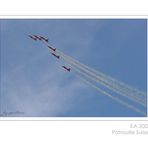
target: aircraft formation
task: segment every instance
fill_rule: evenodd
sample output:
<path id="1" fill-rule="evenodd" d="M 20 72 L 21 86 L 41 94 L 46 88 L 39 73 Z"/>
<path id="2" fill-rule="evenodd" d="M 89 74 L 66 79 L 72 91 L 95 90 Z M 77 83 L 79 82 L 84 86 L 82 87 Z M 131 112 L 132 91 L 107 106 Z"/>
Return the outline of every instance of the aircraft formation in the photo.
<path id="1" fill-rule="evenodd" d="M 36 41 L 37 40 L 43 40 L 47 42 L 48 42 L 48 39 L 44 37 L 36 35 L 28 35 L 30 38 Z"/>
<path id="2" fill-rule="evenodd" d="M 29 37 L 35 41 L 40 40 L 40 41 L 44 41 L 48 43 L 48 38 L 42 37 L 44 36 L 34 35 L 28 35 Z M 53 47 L 49 45 L 46 46 L 51 50 L 51 53 L 55 58 L 60 59 L 60 56 L 56 54 L 56 48 Z M 62 69 L 63 67 L 66 71 L 70 72 L 71 68 L 67 68 L 66 66 L 62 66 Z"/>
<path id="3" fill-rule="evenodd" d="M 72 71 L 71 70 L 71 67 L 77 74 L 77 76 L 87 84 L 99 92 L 107 96 L 113 100 L 125 106 L 142 115 L 142 116 L 146 116 L 148 114 L 146 113 L 147 107 L 147 97 L 146 93 L 129 85 L 103 73 L 92 68 L 91 68 L 75 59 L 65 54 L 56 48 L 52 47 L 49 43 L 49 42 L 48 38 L 42 36 L 36 35 L 28 35 L 32 40 L 37 41 L 41 41 L 46 45 L 50 52 L 52 56 L 59 60 L 63 60 L 68 64 L 68 68 L 67 66 L 62 66 L 62 68 L 68 72 Z M 106 90 L 103 89 L 98 86 L 98 84 L 104 87 L 110 91 L 117 94 L 116 96 L 112 94 Z M 118 95 L 120 96 L 124 98 L 120 98 L 117 96 Z"/>

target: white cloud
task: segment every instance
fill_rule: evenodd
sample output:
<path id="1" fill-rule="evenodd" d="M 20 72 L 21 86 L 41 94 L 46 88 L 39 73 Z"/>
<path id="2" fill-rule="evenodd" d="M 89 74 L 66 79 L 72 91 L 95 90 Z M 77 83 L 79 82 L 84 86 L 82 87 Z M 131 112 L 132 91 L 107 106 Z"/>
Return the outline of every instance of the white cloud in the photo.
<path id="1" fill-rule="evenodd" d="M 18 110 L 24 112 L 24 116 L 58 116 L 58 114 L 65 112 L 70 109 L 71 106 L 73 101 L 73 97 L 78 95 L 77 94 L 78 90 L 86 86 L 82 83 L 77 80 L 70 80 L 70 83 L 64 83 L 69 76 L 68 73 L 63 72 L 62 70 L 57 72 L 58 68 L 56 70 L 55 65 L 54 65 L 49 68 L 45 73 L 44 72 L 36 84 L 32 81 L 28 81 L 30 80 L 26 77 L 25 78 L 25 73 L 23 73 L 27 67 L 27 65 L 25 66 L 20 67 L 22 68 L 16 67 L 16 69 L 11 73 L 9 70 L 9 74 L 6 78 L 6 76 L 1 77 L 3 78 L 2 87 L 3 85 L 2 91 L 6 94 L 4 94 L 2 99 L 3 105 L 2 103 L 4 109 L 5 108 L 5 106 L 8 111 L 14 111 Z"/>

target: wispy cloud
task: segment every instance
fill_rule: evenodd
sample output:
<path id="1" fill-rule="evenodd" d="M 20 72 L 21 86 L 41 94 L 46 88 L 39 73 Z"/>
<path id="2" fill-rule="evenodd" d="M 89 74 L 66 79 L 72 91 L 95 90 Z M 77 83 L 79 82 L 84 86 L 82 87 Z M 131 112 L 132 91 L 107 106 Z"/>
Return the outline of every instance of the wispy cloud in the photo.
<path id="1" fill-rule="evenodd" d="M 104 103 L 106 97 L 102 96 L 101 100 L 98 99 L 99 94 L 89 89 L 85 84 L 75 77 L 73 70 L 69 73 L 66 73 L 61 67 L 65 62 L 58 60 L 51 56 L 48 50 L 40 43 L 31 41 L 27 36 L 30 33 L 44 35 L 49 38 L 50 43 L 69 55 L 86 64 L 94 68 L 102 71 L 109 75 L 127 80 L 129 84 L 133 82 L 144 89 L 145 73 L 142 71 L 145 71 L 143 54 L 145 49 L 142 45 L 146 45 L 142 34 L 139 36 L 133 36 L 133 32 L 140 32 L 145 31 L 144 23 L 138 22 L 141 23 L 132 30 L 133 22 L 128 27 L 128 23 L 118 23 L 113 20 L 3 20 L 1 31 L 2 39 L 1 50 L 2 48 L 1 57 L 2 61 L 1 65 L 2 75 L 1 79 L 2 103 L 3 110 L 7 109 L 11 111 L 16 110 L 24 111 L 26 116 L 57 116 L 65 112 L 66 114 L 70 109 L 75 116 L 81 114 L 89 115 L 91 111 L 94 116 L 95 112 L 98 116 L 98 107 L 101 111 L 102 115 L 118 114 L 113 103 L 109 107 L 106 102 L 102 107 L 101 103 Z M 86 103 L 82 108 L 81 104 L 84 104 L 87 94 L 91 94 L 94 100 Z M 141 56 L 140 60 L 132 58 L 134 64 L 130 64 L 131 60 L 130 54 L 133 55 L 133 53 Z M 99 103 L 95 104 L 94 98 L 100 101 Z M 87 108 L 92 103 L 91 109 L 88 112 Z M 133 76 L 133 69 L 134 65 L 136 71 Z M 127 46 L 128 44 L 129 48 L 123 48 L 123 44 Z M 75 104 L 75 110 L 71 109 Z M 127 38 L 133 39 L 128 42 Z M 135 45 L 132 49 L 130 45 Z M 81 103 L 78 101 L 84 99 Z M 126 27 L 127 31 L 123 32 Z M 106 110 L 103 114 L 102 110 Z M 116 38 L 118 42 L 118 47 L 117 45 Z M 141 60 L 141 63 L 137 62 Z M 125 112 L 121 113 L 125 115 Z M 121 53 L 121 48 L 123 49 Z"/>
<path id="2" fill-rule="evenodd" d="M 71 83 L 64 84 L 62 79 L 64 78 L 64 74 L 68 76 L 68 74 L 60 70 L 58 74 L 54 74 L 55 69 L 54 65 L 49 68 L 46 72 L 41 75 L 36 83 L 29 81 L 29 79 L 23 75 L 22 74 L 25 70 L 27 68 L 27 64 L 26 66 L 20 68 L 16 66 L 16 71 L 13 71 L 10 76 L 4 77 L 3 78 L 3 83 L 2 81 L 3 86 L 2 91 L 6 93 L 5 94 L 2 99 L 3 105 L 3 110 L 5 107 L 8 111 L 17 110 L 25 112 L 24 116 L 57 116 L 57 115 L 70 109 L 71 103 L 72 101 L 73 103 L 73 96 L 75 96 L 77 91 L 87 86 L 77 80 L 72 80 Z M 67 81 L 66 78 L 65 81 Z"/>

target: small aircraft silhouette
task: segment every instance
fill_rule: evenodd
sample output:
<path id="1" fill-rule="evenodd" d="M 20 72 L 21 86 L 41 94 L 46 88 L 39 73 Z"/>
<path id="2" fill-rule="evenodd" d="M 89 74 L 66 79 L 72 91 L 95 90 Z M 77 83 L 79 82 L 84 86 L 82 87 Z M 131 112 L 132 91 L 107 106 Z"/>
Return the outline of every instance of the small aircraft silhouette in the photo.
<path id="1" fill-rule="evenodd" d="M 56 51 L 56 48 L 54 48 L 50 46 L 47 47 L 54 51 Z"/>
<path id="2" fill-rule="evenodd" d="M 66 67 L 67 66 L 62 66 L 63 68 L 70 72 L 71 69 Z"/>
<path id="3" fill-rule="evenodd" d="M 40 36 L 40 38 L 47 42 L 48 42 L 48 38 L 47 38 Z"/>
<path id="4" fill-rule="evenodd" d="M 42 37 L 44 36 L 32 35 L 27 35 L 34 40 L 43 40 L 47 42 L 48 42 L 48 38 Z"/>
<path id="5" fill-rule="evenodd" d="M 32 35 L 28 35 L 30 38 L 36 41 L 38 39 L 36 37 Z"/>
<path id="6" fill-rule="evenodd" d="M 51 53 L 52 55 L 59 59 L 61 57 L 53 53 Z"/>
<path id="7" fill-rule="evenodd" d="M 37 37 L 35 38 L 41 40 L 41 37 L 36 35 L 32 35 L 35 37 Z"/>

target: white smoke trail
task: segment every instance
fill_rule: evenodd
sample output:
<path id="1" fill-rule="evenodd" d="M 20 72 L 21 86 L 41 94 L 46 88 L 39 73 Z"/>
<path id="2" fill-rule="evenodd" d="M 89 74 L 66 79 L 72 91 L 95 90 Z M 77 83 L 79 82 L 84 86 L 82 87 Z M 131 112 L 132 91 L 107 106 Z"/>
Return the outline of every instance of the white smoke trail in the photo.
<path id="1" fill-rule="evenodd" d="M 138 94 L 140 94 L 144 96 L 145 96 L 147 95 L 143 92 L 139 91 L 139 90 L 132 87 L 128 85 L 113 78 L 102 73 L 91 68 L 86 65 L 81 63 L 77 60 L 73 59 L 72 57 L 68 56 L 61 52 L 62 51 L 57 50 L 58 53 L 61 54 L 62 54 L 73 61 L 86 68 L 87 69 L 88 69 L 93 72 L 101 76 L 102 77 L 103 77 L 107 80 L 109 80 L 115 83 L 116 85 L 121 86 L 121 87 L 126 89 L 126 91 L 130 91 L 129 90 L 134 92 Z"/>
<path id="2" fill-rule="evenodd" d="M 92 69 L 90 68 L 91 70 L 88 69 L 89 67 L 81 63 L 77 62 L 76 61 L 76 60 L 66 55 L 61 52 L 58 51 L 57 53 L 61 54 L 70 60 L 74 62 L 74 63 L 79 65 L 79 68 L 81 65 L 81 70 L 83 67 L 83 71 L 85 67 L 85 71 L 86 71 L 90 74 L 100 79 L 111 87 L 115 90 L 119 92 L 117 93 L 121 93 L 120 94 L 125 96 L 126 94 L 126 97 L 131 98 L 131 97 L 141 101 L 141 102 L 146 103 L 146 95 L 144 95 L 144 93 L 138 90 L 137 91 L 137 92 L 130 89 L 132 88 L 126 88 L 124 84 L 123 86 L 123 83 L 118 81 L 117 79 L 116 82 L 112 80 L 110 80 L 107 78 L 105 78 L 105 76 L 100 75 L 99 71 L 98 74 L 92 72 Z M 96 71 L 95 69 L 94 71 Z"/>
<path id="3" fill-rule="evenodd" d="M 145 96 L 146 98 L 146 94 L 145 93 L 141 91 L 126 84 L 113 78 L 102 73 L 98 71 L 96 71 L 96 70 L 91 68 L 84 64 L 79 62 L 79 61 L 74 59 L 71 57 L 66 55 L 60 51 L 58 50 L 59 53 L 62 54 L 71 60 L 85 68 L 94 73 L 97 74 L 106 80 L 112 81 L 113 83 L 119 87 L 121 87 L 125 89 L 127 90 L 125 91 L 130 91 L 136 93 L 143 96 L 144 97 Z"/>
<path id="4" fill-rule="evenodd" d="M 70 61 L 67 61 L 68 60 L 62 57 L 63 59 L 68 62 L 68 66 L 69 64 L 75 71 L 88 78 L 94 81 L 96 81 L 100 83 L 102 83 L 101 80 L 97 80 L 93 77 L 89 75 L 86 73 L 85 73 L 78 68 L 71 64 L 70 65 Z M 144 105 L 142 106 L 146 105 L 138 101 L 135 101 L 138 103 Z"/>
<path id="5" fill-rule="evenodd" d="M 122 86 L 123 88 L 123 90 L 120 85 L 124 83 L 117 81 L 117 80 L 113 82 L 113 80 L 116 80 L 110 77 L 108 77 L 101 73 L 95 70 L 94 70 L 74 59 L 69 56 L 68 56 L 56 49 L 57 54 L 61 55 L 59 56 L 61 57 L 68 62 L 69 62 L 76 66 L 86 73 L 87 73 L 92 76 L 93 76 L 92 79 L 95 80 L 103 85 L 119 94 L 129 98 L 130 99 L 141 104 L 141 105 L 146 106 L 146 100 L 141 99 L 140 97 L 132 93 L 134 92 L 131 91 L 129 92 L 124 90 L 124 88 L 126 86 Z M 46 45 L 49 45 L 47 42 Z M 51 49 L 48 50 L 52 51 Z M 111 78 L 110 80 L 108 79 Z M 138 89 L 137 91 L 139 92 Z M 118 82 L 120 83 L 117 83 Z"/>
<path id="6" fill-rule="evenodd" d="M 121 100 L 118 98 L 103 90 L 97 86 L 95 85 L 87 79 L 86 78 L 86 77 L 92 80 L 94 80 L 93 77 L 89 76 L 88 74 L 83 72 L 76 67 L 72 65 L 68 62 L 67 64 L 78 73 L 82 75 L 83 76 L 81 76 L 77 74 L 75 75 L 81 79 L 87 84 L 94 88 L 101 93 L 109 97 L 115 101 L 116 101 L 121 104 L 139 113 L 145 116 L 146 116 L 146 113 L 137 108 L 132 105 L 129 105 L 131 104 L 124 102 L 126 101 Z M 66 61 L 65 58 L 64 60 Z"/>
<path id="7" fill-rule="evenodd" d="M 63 57 L 63 60 L 67 61 L 67 62 L 72 64 L 73 65 L 74 65 L 79 68 L 83 71 L 84 74 L 84 71 L 86 76 L 87 74 L 87 78 L 88 77 L 94 81 L 97 82 L 101 83 L 101 84 L 110 89 L 117 93 L 127 97 L 130 97 L 128 96 L 127 95 L 122 93 L 122 92 L 117 91 L 115 88 L 108 84 L 103 81 L 102 80 L 102 79 L 97 78 L 99 77 L 95 77 L 95 75 L 94 75 L 87 70 L 86 70 L 82 67 L 81 67 L 68 59 L 64 56 L 63 55 L 59 55 L 61 56 L 62 59 Z M 138 98 L 132 99 L 134 98 L 130 98 L 131 100 L 136 102 L 144 106 L 146 106 L 146 103 L 145 102 L 141 102 L 144 101 Z M 79 71 L 80 73 L 80 70 Z"/>
<path id="8" fill-rule="evenodd" d="M 109 97 L 115 101 L 116 101 L 121 104 L 139 113 L 145 116 L 146 116 L 146 113 L 131 105 L 125 102 L 114 96 L 113 96 L 105 91 L 96 86 L 87 80 L 81 77 L 81 76 L 77 76 L 87 84 L 94 88 L 101 93 Z"/>

